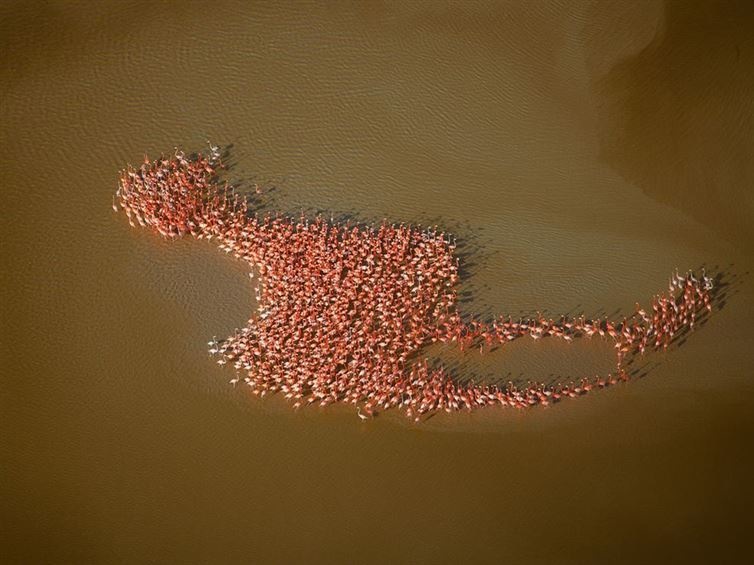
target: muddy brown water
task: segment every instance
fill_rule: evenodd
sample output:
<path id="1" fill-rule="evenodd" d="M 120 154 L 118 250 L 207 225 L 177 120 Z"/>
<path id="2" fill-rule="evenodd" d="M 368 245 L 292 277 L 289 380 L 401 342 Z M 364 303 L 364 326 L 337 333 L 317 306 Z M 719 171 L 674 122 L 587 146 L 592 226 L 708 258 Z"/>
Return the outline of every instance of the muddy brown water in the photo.
<path id="1" fill-rule="evenodd" d="M 754 261 L 754 13 L 749 2 L 552 2 L 471 3 L 153 3 L 5 2 L 0 9 L 2 234 L 0 560 L 5 563 L 272 562 L 465 562 L 560 563 L 736 562 L 748 553 L 752 496 Z M 728 283 L 716 313 L 681 346 L 647 358 L 649 373 L 633 382 L 546 409 L 437 416 L 421 425 L 409 425 L 396 413 L 362 424 L 350 408 L 292 411 L 277 398 L 259 400 L 227 384 L 232 375 L 207 358 L 205 342 L 243 325 L 255 306 L 243 266 L 202 241 L 167 243 L 129 225 L 109 207 L 119 167 L 172 148 L 201 149 L 206 139 L 232 146 L 234 178 L 265 186 L 268 208 L 293 213 L 303 209 L 444 226 L 467 242 L 467 312 L 614 313 L 662 291 L 671 269 L 706 266 Z M 546 379 L 551 374 L 578 375 L 610 365 L 609 351 L 594 341 L 570 344 L 524 343 L 467 364 L 484 373 Z"/>

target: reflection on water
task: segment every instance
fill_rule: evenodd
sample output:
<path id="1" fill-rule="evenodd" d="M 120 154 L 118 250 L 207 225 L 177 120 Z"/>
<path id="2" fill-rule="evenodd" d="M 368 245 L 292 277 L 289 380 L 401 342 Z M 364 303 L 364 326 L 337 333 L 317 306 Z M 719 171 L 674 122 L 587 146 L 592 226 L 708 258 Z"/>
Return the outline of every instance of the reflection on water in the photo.
<path id="1" fill-rule="evenodd" d="M 750 321 L 754 315 L 751 228 L 751 15 L 746 2 L 615 3 L 583 2 L 301 4 L 293 5 L 106 3 L 5 3 L 0 9 L 3 221 L 0 226 L 2 308 L 0 534 L 4 562 L 283 561 L 451 561 L 575 562 L 733 561 L 750 529 L 752 412 Z M 226 384 L 233 372 L 221 370 L 206 354 L 205 342 L 244 324 L 252 307 L 248 278 L 238 264 L 199 242 L 165 243 L 129 226 L 109 209 L 118 169 L 125 163 L 175 147 L 201 148 L 207 139 L 234 145 L 236 177 L 270 186 L 269 206 L 290 214 L 305 209 L 443 226 L 469 242 L 466 312 L 611 314 L 662 288 L 669 270 L 707 266 L 732 277 L 726 304 L 680 348 L 661 355 L 645 379 L 550 409 L 437 416 L 418 428 L 389 415 L 363 425 L 349 409 L 289 411 L 279 399 L 257 400 Z M 538 357 L 537 348 L 493 355 L 478 366 L 484 373 L 545 375 L 591 370 L 604 353 L 581 343 L 570 356 L 557 349 Z"/>

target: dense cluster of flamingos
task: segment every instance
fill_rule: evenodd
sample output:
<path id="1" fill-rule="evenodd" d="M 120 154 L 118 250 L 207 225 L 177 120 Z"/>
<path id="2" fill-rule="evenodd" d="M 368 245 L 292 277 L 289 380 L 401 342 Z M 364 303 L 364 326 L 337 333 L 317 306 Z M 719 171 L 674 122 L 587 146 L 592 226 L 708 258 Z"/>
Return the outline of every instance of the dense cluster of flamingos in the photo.
<path id="1" fill-rule="evenodd" d="M 209 343 L 211 353 L 218 356 L 218 364 L 232 363 L 239 372 L 231 383 L 245 382 L 255 394 L 282 393 L 296 408 L 311 404 L 354 403 L 362 420 L 373 416 L 377 410 L 399 408 L 418 422 L 424 414 L 497 405 L 521 408 L 547 404 L 629 379 L 623 363 L 627 355 L 644 354 L 645 350 L 667 348 L 674 338 L 692 327 L 703 309 L 711 310 L 712 279 L 703 273 L 673 274 L 667 292 L 656 296 L 646 311 L 637 304 L 635 314 L 616 323 L 607 319 L 565 318 L 514 319 L 504 316 L 488 322 L 464 322 L 456 308 L 459 275 L 454 243 L 441 232 L 384 223 L 367 227 L 325 221 L 322 217 L 290 219 L 276 214 L 254 215 L 247 200 L 218 178 L 222 165 L 219 148 L 211 146 L 208 154 L 188 157 L 178 150 L 173 157 L 162 157 L 122 171 L 113 204 L 114 211 L 124 210 L 132 226 L 137 223 L 171 239 L 188 234 L 198 239 L 215 240 L 223 251 L 247 262 L 257 280 L 258 312 L 230 338 Z M 581 336 L 613 340 L 617 356 L 616 372 L 567 384 L 530 383 L 526 386 L 458 383 L 441 367 L 434 367 L 416 355 L 420 349 L 434 342 L 452 343 L 463 349 L 487 350 L 525 336 L 535 340 L 551 336 L 569 341 Z"/>

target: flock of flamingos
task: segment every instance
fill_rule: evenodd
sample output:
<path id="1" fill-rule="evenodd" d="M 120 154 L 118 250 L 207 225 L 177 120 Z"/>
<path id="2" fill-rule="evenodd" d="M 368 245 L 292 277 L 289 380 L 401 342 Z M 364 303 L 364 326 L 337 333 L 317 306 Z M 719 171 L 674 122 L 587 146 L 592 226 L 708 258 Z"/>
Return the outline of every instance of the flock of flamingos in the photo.
<path id="1" fill-rule="evenodd" d="M 223 341 L 212 340 L 209 345 L 219 364 L 232 363 L 239 372 L 231 383 L 245 382 L 254 394 L 281 393 L 297 408 L 311 404 L 353 403 L 361 419 L 371 418 L 377 411 L 398 408 L 417 421 L 438 410 L 452 411 L 498 405 L 522 408 L 550 404 L 566 397 L 574 397 L 630 378 L 623 365 L 627 356 L 665 348 L 680 334 L 692 328 L 705 309 L 711 311 L 712 279 L 703 273 L 672 274 L 667 293 L 656 295 L 646 310 L 637 305 L 634 315 L 618 322 L 607 319 L 513 319 L 503 315 L 491 321 L 463 321 L 456 307 L 459 278 L 454 244 L 441 232 L 384 223 L 367 227 L 329 222 L 320 217 L 292 219 L 278 215 L 252 213 L 247 200 L 218 177 L 223 166 L 218 147 L 211 146 L 208 155 L 185 156 L 181 151 L 122 171 L 112 207 L 124 210 L 132 226 L 138 224 L 171 239 L 186 235 L 218 242 L 220 249 L 250 264 L 252 278 L 257 275 L 258 310 L 245 326 Z M 581 336 L 613 340 L 617 359 L 615 372 L 567 384 L 530 383 L 526 386 L 458 383 L 441 367 L 434 367 L 416 354 L 420 349 L 437 341 L 483 352 L 525 336 L 534 340 L 551 337 L 570 341 Z"/>

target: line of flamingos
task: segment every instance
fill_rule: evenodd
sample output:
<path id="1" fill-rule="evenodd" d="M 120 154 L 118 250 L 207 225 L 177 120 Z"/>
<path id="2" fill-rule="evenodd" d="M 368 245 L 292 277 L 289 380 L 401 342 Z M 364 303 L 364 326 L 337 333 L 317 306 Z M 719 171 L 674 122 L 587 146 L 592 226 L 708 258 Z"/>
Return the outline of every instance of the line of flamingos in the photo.
<path id="1" fill-rule="evenodd" d="M 672 274 L 667 293 L 656 295 L 646 311 L 637 304 L 635 314 L 618 322 L 605 319 L 565 318 L 513 319 L 505 315 L 491 321 L 464 322 L 457 309 L 458 261 L 454 254 L 455 244 L 442 232 L 386 223 L 366 227 L 325 221 L 322 217 L 292 219 L 278 215 L 252 213 L 247 199 L 218 177 L 223 166 L 219 149 L 210 145 L 210 152 L 189 157 L 179 151 L 122 171 L 113 204 L 114 211 L 124 210 L 132 226 L 138 224 L 171 239 L 186 235 L 217 242 L 222 250 L 248 263 L 257 277 L 258 312 L 229 338 L 208 343 L 220 366 L 230 362 L 239 372 L 231 383 L 245 382 L 254 394 L 281 393 L 297 408 L 315 403 L 321 406 L 339 402 L 355 403 L 360 419 L 372 417 L 377 411 L 398 408 L 417 421 L 429 413 L 498 405 L 522 408 L 548 404 L 629 379 L 624 363 L 626 356 L 666 347 L 680 334 L 692 328 L 705 309 L 711 311 L 712 279 L 703 273 Z M 614 373 L 565 384 L 530 383 L 526 386 L 458 383 L 441 367 L 435 367 L 416 353 L 434 342 L 452 343 L 463 349 L 487 350 L 525 336 L 536 340 L 548 336 L 568 341 L 581 336 L 597 336 L 614 341 L 617 361 Z"/>

